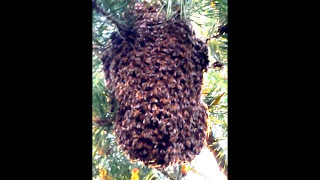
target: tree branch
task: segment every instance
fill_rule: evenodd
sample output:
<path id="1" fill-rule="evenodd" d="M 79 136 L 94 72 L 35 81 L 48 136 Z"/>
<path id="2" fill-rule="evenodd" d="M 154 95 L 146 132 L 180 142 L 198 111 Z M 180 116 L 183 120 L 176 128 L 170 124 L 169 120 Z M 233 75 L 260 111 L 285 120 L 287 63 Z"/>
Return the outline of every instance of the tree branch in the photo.
<path id="1" fill-rule="evenodd" d="M 216 158 L 218 164 L 220 168 L 221 171 L 224 167 L 225 165 L 225 170 L 223 172 L 227 177 L 228 175 L 228 166 L 229 165 L 225 164 L 226 160 L 226 155 L 224 155 L 221 157 L 217 157 L 217 156 L 222 151 L 222 149 L 219 144 L 217 139 L 214 137 L 212 132 L 211 132 L 207 140 L 207 144 L 213 146 L 208 146 L 208 147 L 213 153 Z M 216 143 L 213 145 L 211 144 Z M 220 164 L 218 163 L 221 162 Z"/>
<path id="2" fill-rule="evenodd" d="M 93 37 L 93 41 L 98 45 L 103 47 L 104 45 L 96 39 L 94 38 Z"/>
<path id="3" fill-rule="evenodd" d="M 112 18 L 111 14 L 104 11 L 104 9 L 103 9 L 97 5 L 97 4 L 96 0 L 93 0 L 92 3 L 92 7 L 95 11 L 100 13 L 104 16 L 109 20 L 111 21 L 111 23 L 115 24 L 119 30 L 123 30 L 128 28 L 124 25 L 122 25 L 114 19 Z"/>

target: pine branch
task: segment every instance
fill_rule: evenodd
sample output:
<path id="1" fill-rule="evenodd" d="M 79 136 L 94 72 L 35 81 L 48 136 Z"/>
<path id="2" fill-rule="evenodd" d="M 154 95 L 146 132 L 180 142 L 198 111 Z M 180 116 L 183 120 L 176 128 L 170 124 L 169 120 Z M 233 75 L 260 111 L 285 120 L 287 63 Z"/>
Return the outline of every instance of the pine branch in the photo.
<path id="1" fill-rule="evenodd" d="M 111 14 L 104 11 L 104 9 L 103 9 L 97 5 L 97 4 L 96 0 L 93 0 L 92 3 L 92 7 L 95 11 L 100 13 L 104 16 L 110 21 L 111 21 L 112 24 L 115 24 L 119 31 L 122 30 L 128 29 L 128 27 L 125 27 L 127 26 L 121 24 L 117 21 L 114 19 L 113 19 Z"/>
<path id="2" fill-rule="evenodd" d="M 94 125 L 102 127 L 111 127 L 113 124 L 113 119 L 111 118 L 106 119 L 102 119 L 94 118 L 93 121 Z"/>
<path id="3" fill-rule="evenodd" d="M 226 160 L 226 155 L 224 155 L 221 157 L 216 156 L 220 153 L 220 154 L 223 153 L 222 150 L 221 146 L 219 145 L 218 140 L 214 137 L 212 132 L 211 132 L 207 140 L 207 144 L 213 146 L 208 146 L 208 147 L 213 153 L 216 158 L 218 164 L 221 170 L 225 167 L 225 170 L 223 172 L 227 177 L 228 175 L 228 166 L 229 165 L 225 164 Z M 213 144 L 215 145 L 212 145 Z"/>
<path id="4" fill-rule="evenodd" d="M 97 55 L 100 60 L 102 56 L 103 51 L 107 48 L 102 47 L 104 46 L 95 45 L 95 43 L 92 47 L 93 52 Z"/>
<path id="5" fill-rule="evenodd" d="M 97 40 L 98 39 L 93 38 L 93 41 L 98 45 L 102 47 L 104 46 L 102 43 Z"/>
<path id="6" fill-rule="evenodd" d="M 93 0 L 92 3 L 92 8 L 98 12 L 105 16 L 109 16 L 108 13 L 105 12 L 102 8 L 98 7 L 96 0 Z"/>

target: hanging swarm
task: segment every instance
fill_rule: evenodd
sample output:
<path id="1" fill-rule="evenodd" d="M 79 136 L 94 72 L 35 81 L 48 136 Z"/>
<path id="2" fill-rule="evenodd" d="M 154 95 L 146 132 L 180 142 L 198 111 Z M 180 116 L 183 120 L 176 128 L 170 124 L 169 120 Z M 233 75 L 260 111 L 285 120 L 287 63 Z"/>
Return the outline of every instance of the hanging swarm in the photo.
<path id="1" fill-rule="evenodd" d="M 139 160 L 150 166 L 161 169 L 173 164 L 183 162 L 190 162 L 195 156 L 199 154 L 205 142 L 207 112 L 205 107 L 200 100 L 201 86 L 203 78 L 203 71 L 207 71 L 208 61 L 208 52 L 206 44 L 196 38 L 189 24 L 178 17 L 167 20 L 165 14 L 161 13 L 157 16 L 160 7 L 156 5 L 149 6 L 141 3 L 137 3 L 131 13 L 136 17 L 131 29 L 115 31 L 111 36 L 111 41 L 102 59 L 104 67 L 107 88 L 113 91 L 118 104 L 118 110 L 116 114 L 115 131 L 118 144 L 131 160 Z"/>

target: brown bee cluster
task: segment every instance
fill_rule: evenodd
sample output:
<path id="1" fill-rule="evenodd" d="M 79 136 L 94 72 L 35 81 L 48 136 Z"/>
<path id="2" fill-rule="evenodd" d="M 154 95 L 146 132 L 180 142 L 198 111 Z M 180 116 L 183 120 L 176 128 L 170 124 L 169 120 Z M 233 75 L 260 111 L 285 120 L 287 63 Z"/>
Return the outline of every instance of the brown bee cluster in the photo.
<path id="1" fill-rule="evenodd" d="M 118 110 L 116 114 L 115 131 L 118 144 L 131 160 L 139 160 L 150 166 L 161 169 L 173 164 L 183 162 L 189 162 L 194 159 L 195 155 L 199 154 L 205 142 L 206 123 L 207 115 L 205 106 L 201 104 L 200 97 L 203 72 L 207 70 L 208 62 L 207 48 L 205 44 L 196 38 L 187 21 L 177 17 L 166 20 L 165 13 L 158 13 L 160 8 L 158 5 L 149 5 L 141 3 L 137 3 L 131 14 L 136 18 L 131 28 L 113 33 L 108 47 L 102 59 L 104 67 L 107 88 L 113 91 L 118 104 Z"/>

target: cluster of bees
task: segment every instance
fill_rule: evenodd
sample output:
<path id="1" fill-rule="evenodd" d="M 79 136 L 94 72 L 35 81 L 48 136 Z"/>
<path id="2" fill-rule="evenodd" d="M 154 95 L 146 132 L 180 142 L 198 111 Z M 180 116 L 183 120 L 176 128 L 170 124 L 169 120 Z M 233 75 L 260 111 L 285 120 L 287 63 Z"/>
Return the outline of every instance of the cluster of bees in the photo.
<path id="1" fill-rule="evenodd" d="M 152 167 L 161 169 L 176 163 L 189 162 L 198 154 L 204 145 L 207 127 L 206 120 L 208 116 L 206 108 L 201 102 L 200 97 L 203 72 L 207 70 L 208 62 L 208 51 L 205 43 L 197 39 L 188 22 L 177 17 L 167 20 L 164 13 L 158 13 L 160 8 L 158 5 L 148 5 L 141 3 L 137 3 L 132 11 L 132 15 L 135 19 L 131 28 L 112 33 L 111 39 L 102 59 L 103 63 L 107 88 L 113 92 L 118 103 L 118 108 L 115 119 L 115 131 L 118 145 L 131 160 L 138 160 Z"/>

